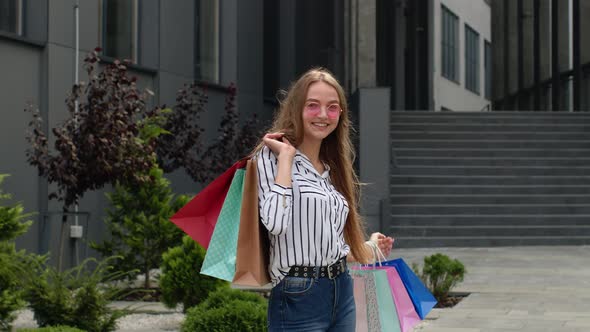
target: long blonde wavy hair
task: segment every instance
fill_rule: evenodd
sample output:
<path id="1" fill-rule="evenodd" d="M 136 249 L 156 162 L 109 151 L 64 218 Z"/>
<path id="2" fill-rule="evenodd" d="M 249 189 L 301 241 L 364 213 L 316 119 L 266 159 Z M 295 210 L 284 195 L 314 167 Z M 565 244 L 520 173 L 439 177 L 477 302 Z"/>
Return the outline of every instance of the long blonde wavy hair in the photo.
<path id="1" fill-rule="evenodd" d="M 280 102 L 280 106 L 269 132 L 282 132 L 289 141 L 297 148 L 302 142 L 304 134 L 302 114 L 308 91 L 311 84 L 321 81 L 328 84 L 334 88 L 338 94 L 342 111 L 338 124 L 334 131 L 322 141 L 320 152 L 320 159 L 330 166 L 330 177 L 335 187 L 347 200 L 349 207 L 349 212 L 344 230 L 345 241 L 350 246 L 352 254 L 355 260 L 361 263 L 369 263 L 373 257 L 369 248 L 364 244 L 366 236 L 363 222 L 358 211 L 360 200 L 360 186 L 358 177 L 353 167 L 353 163 L 356 155 L 350 136 L 352 128 L 347 100 L 344 90 L 333 74 L 323 68 L 313 68 L 308 71 L 292 84 L 287 92 L 283 91 L 284 97 Z M 253 153 L 262 149 L 264 143 L 260 142 Z"/>

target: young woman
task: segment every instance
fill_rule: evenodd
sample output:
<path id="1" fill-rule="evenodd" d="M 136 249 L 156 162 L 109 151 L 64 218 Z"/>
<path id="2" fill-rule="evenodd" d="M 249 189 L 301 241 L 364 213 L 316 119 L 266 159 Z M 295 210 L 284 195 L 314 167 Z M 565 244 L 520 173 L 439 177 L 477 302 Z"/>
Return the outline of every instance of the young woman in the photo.
<path id="1" fill-rule="evenodd" d="M 376 232 L 365 242 L 366 235 L 358 212 L 359 194 L 359 183 L 353 167 L 354 150 L 351 142 L 349 112 L 343 88 L 330 72 L 324 69 L 316 68 L 304 73 L 290 88 L 281 104 L 270 133 L 266 134 L 256 153 L 259 177 L 259 205 L 261 220 L 270 233 L 270 263 L 269 270 L 273 285 L 269 304 L 268 317 L 269 331 L 355 331 L 355 309 L 352 280 L 347 269 L 347 261 L 370 262 L 373 258 L 373 249 L 379 248 L 387 257 L 393 245 L 393 239 Z"/>

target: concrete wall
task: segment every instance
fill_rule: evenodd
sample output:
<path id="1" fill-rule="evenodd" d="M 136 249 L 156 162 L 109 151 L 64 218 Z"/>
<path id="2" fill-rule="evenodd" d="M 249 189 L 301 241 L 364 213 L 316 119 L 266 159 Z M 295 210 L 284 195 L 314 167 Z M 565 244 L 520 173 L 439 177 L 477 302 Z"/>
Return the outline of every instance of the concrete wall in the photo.
<path id="1" fill-rule="evenodd" d="M 28 101 L 34 102 L 42 112 L 47 130 L 60 124 L 67 117 L 67 109 L 64 102 L 74 81 L 74 0 L 55 0 L 46 8 L 38 6 L 28 9 L 26 36 L 16 36 L 0 33 L 0 107 L 3 117 L 0 123 L 0 154 L 5 156 L 0 166 L 0 173 L 11 173 L 2 188 L 5 192 L 13 193 L 14 201 L 21 201 L 29 212 L 36 212 L 34 225 L 28 233 L 17 240 L 17 247 L 40 253 L 51 251 L 56 259 L 58 248 L 61 204 L 47 199 L 48 193 L 54 190 L 54 186 L 48 186 L 43 178 L 38 177 L 36 169 L 28 165 L 24 152 L 28 145 L 24 137 L 30 115 L 22 111 Z M 190 0 L 169 1 L 143 0 L 139 6 L 138 21 L 138 65 L 130 68 L 131 73 L 139 78 L 139 86 L 153 90 L 156 94 L 149 102 L 151 106 L 160 104 L 173 105 L 177 91 L 182 85 L 193 81 L 194 69 L 195 35 L 194 2 Z M 224 109 L 227 92 L 224 87 L 233 82 L 238 84 L 238 111 L 246 113 L 270 113 L 270 108 L 262 105 L 262 50 L 261 43 L 262 19 L 261 0 L 254 5 L 231 0 L 219 1 L 220 9 L 219 80 L 208 90 L 209 102 L 203 121 L 206 137 L 211 139 L 217 135 L 216 131 Z M 104 195 L 108 189 L 87 193 L 80 202 L 79 210 L 82 214 L 78 220 L 84 227 L 84 241 L 91 240 L 100 241 L 109 235 L 102 221 L 108 204 Z M 87 53 L 101 44 L 101 1 L 80 1 L 80 64 Z M 183 170 L 169 175 L 176 193 L 196 193 L 202 186 L 191 181 Z M 65 265 L 75 264 L 75 246 L 68 242 L 65 258 Z M 79 259 L 93 254 L 83 241 L 77 244 Z M 86 81 L 85 72 L 80 65 L 80 80 Z"/>
<path id="2" fill-rule="evenodd" d="M 18 42 L 0 39 L 0 71 L 3 77 L 0 81 L 0 113 L 3 119 L 0 123 L 0 154 L 2 158 L 0 165 L 0 174 L 11 174 L 2 185 L 3 192 L 12 194 L 12 202 L 21 202 L 25 208 L 26 213 L 39 211 L 40 202 L 37 195 L 39 188 L 36 170 L 27 163 L 24 150 L 28 144 L 25 139 L 25 134 L 30 118 L 30 114 L 23 112 L 27 102 L 38 103 L 42 97 L 43 79 L 43 48 Z M 25 245 L 32 250 L 37 251 L 38 235 L 38 224 L 35 224 L 28 233 L 19 239 L 19 245 Z"/>
<path id="3" fill-rule="evenodd" d="M 580 0 L 580 26 L 581 42 L 581 63 L 590 63 L 590 20 L 584 19 L 585 18 L 590 17 L 590 0 Z"/>
<path id="4" fill-rule="evenodd" d="M 360 134 L 359 139 L 359 174 L 360 182 L 364 184 L 361 189 L 361 208 L 360 212 L 363 217 L 370 232 L 378 231 L 385 232 L 384 224 L 389 218 L 389 205 L 390 151 L 390 140 L 389 135 L 390 129 L 389 108 L 390 88 L 362 88 L 356 91 L 355 98 L 358 110 L 358 126 Z"/>
<path id="5" fill-rule="evenodd" d="M 376 0 L 356 0 L 358 3 L 356 8 L 357 14 L 356 26 L 357 32 L 356 44 L 357 50 L 357 76 L 356 80 L 357 84 L 356 88 L 375 87 L 376 83 L 376 24 Z"/>
<path id="6" fill-rule="evenodd" d="M 491 28 L 491 7 L 483 0 L 472 1 L 467 7 L 464 0 L 433 0 L 434 20 L 434 43 L 433 47 L 434 53 L 434 79 L 433 90 L 435 110 L 439 110 L 443 107 L 456 111 L 480 111 L 490 102 L 484 98 L 485 84 L 484 57 L 484 39 L 492 43 Z M 442 76 L 442 67 L 441 42 L 442 26 L 441 3 L 458 16 L 459 44 L 459 71 L 459 84 L 448 80 Z M 480 94 L 475 94 L 465 88 L 465 23 L 479 33 L 479 64 Z"/>

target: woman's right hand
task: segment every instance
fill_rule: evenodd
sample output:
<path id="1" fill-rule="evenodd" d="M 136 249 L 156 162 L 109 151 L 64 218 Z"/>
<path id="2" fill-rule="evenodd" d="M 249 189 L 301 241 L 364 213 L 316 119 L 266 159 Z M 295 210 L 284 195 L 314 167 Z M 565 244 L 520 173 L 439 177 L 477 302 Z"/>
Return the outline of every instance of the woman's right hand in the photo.
<path id="1" fill-rule="evenodd" d="M 283 133 L 278 132 L 276 133 L 268 133 L 263 137 L 263 141 L 268 148 L 279 158 L 288 158 L 292 160 L 296 153 L 296 149 L 284 135 Z"/>

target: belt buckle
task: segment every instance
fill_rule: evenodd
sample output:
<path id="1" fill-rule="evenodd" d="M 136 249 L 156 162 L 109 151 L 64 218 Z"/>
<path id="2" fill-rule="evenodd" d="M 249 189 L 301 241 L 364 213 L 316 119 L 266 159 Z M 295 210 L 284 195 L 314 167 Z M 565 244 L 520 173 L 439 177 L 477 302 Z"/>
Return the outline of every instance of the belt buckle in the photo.
<path id="1" fill-rule="evenodd" d="M 331 271 L 331 266 L 333 265 L 329 265 L 327 268 L 328 279 L 332 280 L 336 277 L 334 276 L 333 278 Z"/>
<path id="2" fill-rule="evenodd" d="M 341 262 L 340 260 L 332 264 L 327 266 L 327 271 L 328 277 L 331 281 L 332 280 L 337 277 L 337 273 L 336 275 L 332 275 L 332 273 L 331 268 L 342 263 Z"/>

